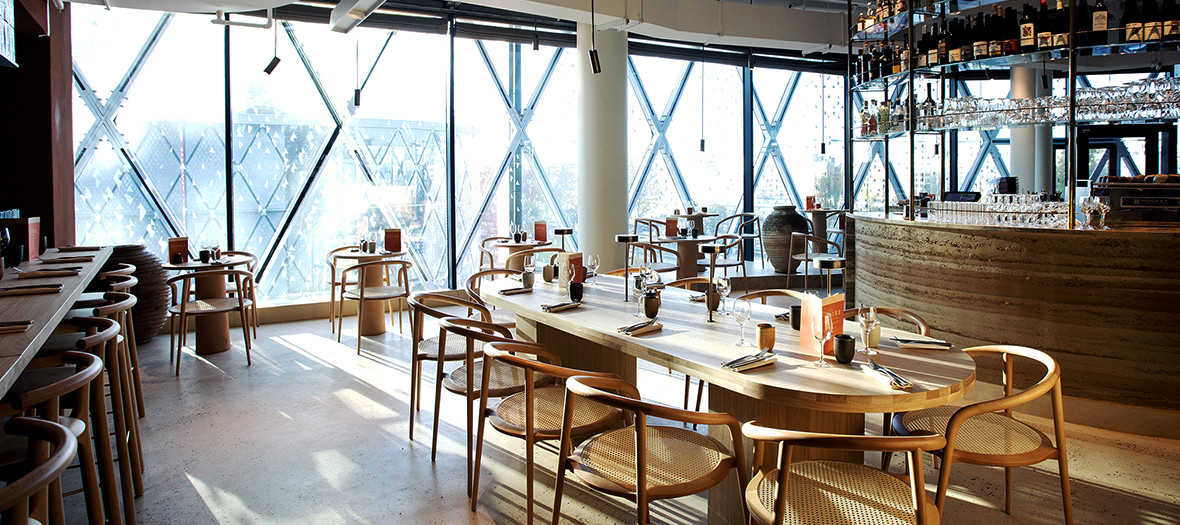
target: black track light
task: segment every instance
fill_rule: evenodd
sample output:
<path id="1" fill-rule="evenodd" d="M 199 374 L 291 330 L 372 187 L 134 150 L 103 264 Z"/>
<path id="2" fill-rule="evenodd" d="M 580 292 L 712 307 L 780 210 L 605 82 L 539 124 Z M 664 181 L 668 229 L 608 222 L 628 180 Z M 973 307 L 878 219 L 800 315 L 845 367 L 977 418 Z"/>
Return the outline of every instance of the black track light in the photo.
<path id="1" fill-rule="evenodd" d="M 589 57 L 591 65 L 592 71 L 595 75 L 601 73 L 601 67 L 597 50 L 593 49 L 589 51 Z"/>
<path id="2" fill-rule="evenodd" d="M 361 104 L 361 89 L 358 88 L 354 90 L 354 94 L 353 103 L 354 107 L 359 107 Z"/>
<path id="3" fill-rule="evenodd" d="M 264 72 L 268 75 L 272 74 L 272 73 L 280 62 L 280 58 L 276 54 L 264 69 Z"/>

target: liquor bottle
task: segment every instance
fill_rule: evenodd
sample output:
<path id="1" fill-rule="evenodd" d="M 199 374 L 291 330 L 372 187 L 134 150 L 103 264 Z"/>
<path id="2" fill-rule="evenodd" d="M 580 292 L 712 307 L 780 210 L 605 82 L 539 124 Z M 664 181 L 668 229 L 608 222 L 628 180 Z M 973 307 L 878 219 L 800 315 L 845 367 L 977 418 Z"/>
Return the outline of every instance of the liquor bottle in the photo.
<path id="1" fill-rule="evenodd" d="M 989 49 L 990 43 L 987 27 L 985 25 L 985 16 L 982 12 L 975 15 L 974 34 L 973 58 L 980 59 L 988 57 L 990 53 Z"/>
<path id="2" fill-rule="evenodd" d="M 1025 4 L 1023 14 L 1020 20 L 1020 48 L 1021 52 L 1028 52 L 1037 50 L 1036 29 L 1036 24 L 1033 16 L 1031 7 Z"/>
<path id="3" fill-rule="evenodd" d="M 894 14 L 901 14 L 907 12 L 907 5 L 905 0 L 897 0 L 894 5 Z"/>
<path id="4" fill-rule="evenodd" d="M 1163 0 L 1162 17 L 1164 21 L 1163 38 L 1166 40 L 1175 40 L 1180 39 L 1180 9 L 1175 0 Z"/>
<path id="5" fill-rule="evenodd" d="M 939 44 L 940 38 L 938 30 L 939 28 L 937 24 L 931 25 L 930 37 L 927 46 L 927 66 L 936 66 L 940 64 L 939 59 Z"/>
<path id="6" fill-rule="evenodd" d="M 865 136 L 869 134 L 870 112 L 868 104 L 863 104 L 860 112 L 861 128 L 860 135 Z"/>
<path id="7" fill-rule="evenodd" d="M 894 61 L 893 50 L 891 46 L 887 43 L 883 46 L 882 53 L 882 57 L 879 63 L 879 68 L 878 77 L 882 77 L 891 74 L 892 70 L 892 65 Z"/>
<path id="8" fill-rule="evenodd" d="M 888 102 L 884 102 L 878 106 L 878 118 L 877 116 L 878 129 L 880 133 L 888 133 L 890 129 L 890 107 Z"/>
<path id="9" fill-rule="evenodd" d="M 945 64 L 949 63 L 948 59 L 949 41 L 949 33 L 946 19 L 944 17 L 940 30 L 937 49 L 938 60 L 937 61 L 938 64 Z"/>
<path id="10" fill-rule="evenodd" d="M 1105 45 L 1109 43 L 1109 12 L 1104 0 L 1097 0 L 1091 11 L 1091 31 L 1089 40 L 1091 45 Z"/>
<path id="11" fill-rule="evenodd" d="M 932 120 L 936 106 L 932 96 L 932 84 L 927 84 L 927 95 L 926 100 L 923 101 L 920 113 L 922 119 L 920 128 L 924 130 L 930 130 L 933 126 Z"/>
<path id="12" fill-rule="evenodd" d="M 1005 39 L 1002 44 L 1001 55 L 1012 55 L 1020 52 L 1021 33 L 1020 20 L 1015 8 L 1006 8 L 1003 20 L 1001 24 L 1006 35 Z"/>
<path id="13" fill-rule="evenodd" d="M 997 57 L 1002 55 L 1003 42 L 1006 37 L 1007 31 L 1003 24 L 1004 21 L 1002 8 L 997 6 L 995 14 L 990 14 L 985 17 L 985 25 L 988 36 L 988 57 Z"/>
<path id="14" fill-rule="evenodd" d="M 1053 29 L 1049 13 L 1047 0 L 1041 0 L 1038 12 L 1038 16 L 1036 24 L 1036 28 L 1037 50 L 1045 50 L 1051 48 L 1053 41 Z"/>
<path id="15" fill-rule="evenodd" d="M 873 99 L 869 117 L 868 135 L 874 135 L 878 134 L 878 120 L 879 110 L 877 101 Z"/>
<path id="16" fill-rule="evenodd" d="M 1123 29 L 1122 43 L 1139 43 L 1143 42 L 1143 22 L 1140 15 L 1137 0 L 1127 0 L 1125 9 L 1121 21 Z"/>
<path id="17" fill-rule="evenodd" d="M 960 31 L 959 30 L 959 22 L 957 19 L 951 21 L 949 25 L 948 30 L 945 36 L 946 60 L 947 63 L 956 63 L 961 61 L 961 48 L 959 42 Z"/>
<path id="18" fill-rule="evenodd" d="M 913 61 L 913 50 L 909 42 L 908 35 L 907 35 L 900 54 L 899 66 L 900 66 L 897 72 L 901 72 L 908 71 L 912 65 Z"/>
<path id="19" fill-rule="evenodd" d="M 1145 42 L 1157 42 L 1162 40 L 1163 32 L 1163 20 L 1156 0 L 1143 0 L 1143 8 L 1141 13 L 1143 24 L 1143 33 Z"/>
<path id="20" fill-rule="evenodd" d="M 917 43 L 915 51 L 915 63 L 917 68 L 925 68 L 928 64 L 928 51 L 929 27 L 923 29 L 923 32 Z"/>

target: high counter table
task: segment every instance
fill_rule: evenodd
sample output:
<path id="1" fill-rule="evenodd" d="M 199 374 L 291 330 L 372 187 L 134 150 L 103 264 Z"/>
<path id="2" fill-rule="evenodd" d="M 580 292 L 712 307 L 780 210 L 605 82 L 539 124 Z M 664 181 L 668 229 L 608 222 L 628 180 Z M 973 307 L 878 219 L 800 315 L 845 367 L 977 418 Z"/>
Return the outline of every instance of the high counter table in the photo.
<path id="1" fill-rule="evenodd" d="M 104 247 L 97 250 L 62 252 L 56 249 L 49 249 L 42 257 L 49 258 L 93 255 L 92 262 L 71 263 L 27 262 L 18 265 L 23 270 L 60 268 L 64 266 L 80 266 L 82 269 L 77 276 L 30 279 L 19 279 L 16 271 L 10 268 L 6 269 L 0 283 L 0 288 L 40 284 L 62 283 L 61 293 L 5 297 L 0 297 L 0 321 L 14 321 L 33 320 L 33 325 L 23 333 L 0 335 L 0 396 L 8 390 L 42 346 L 87 286 L 97 275 L 112 253 L 112 247 Z"/>
<path id="2" fill-rule="evenodd" d="M 960 350 L 902 350 L 888 346 L 889 336 L 921 337 L 901 331 L 883 329 L 881 353 L 873 359 L 917 384 L 911 391 L 896 391 L 855 367 L 865 360 L 859 353 L 852 365 L 838 365 L 829 357 L 832 368 L 818 369 L 810 366 L 817 353 L 799 347 L 797 334 L 788 323 L 775 322 L 773 316 L 782 309 L 754 303 L 754 314 L 747 324 L 746 336 L 751 337 L 758 322 L 772 322 L 776 328 L 776 363 L 740 374 L 721 368 L 720 363 L 752 352 L 732 345 L 739 337 L 739 325 L 729 317 L 707 324 L 705 304 L 691 302 L 687 290 L 665 289 L 658 319 L 665 328 L 659 333 L 634 338 L 617 333 L 615 328 L 636 323 L 634 303 L 623 303 L 622 279 L 615 276 L 599 276 L 595 286 L 585 286 L 582 308 L 556 313 L 544 313 L 539 306 L 568 300 L 555 284 L 538 281 L 532 293 L 503 296 L 497 291 L 520 284 L 504 278 L 483 284 L 480 296 L 488 303 L 516 314 L 518 335 L 546 345 L 557 353 L 565 367 L 615 373 L 634 383 L 637 358 L 702 379 L 709 383 L 709 411 L 730 413 L 743 422 L 755 420 L 773 427 L 836 433 L 864 434 L 864 413 L 901 412 L 942 405 L 963 397 L 975 383 L 974 361 Z M 741 514 L 735 478 L 710 491 L 710 523 L 740 523 Z M 801 450 L 798 457 L 829 457 L 863 462 L 862 453 Z M 728 429 L 710 428 L 721 442 L 728 442 Z M 844 332 L 859 336 L 859 326 L 845 321 Z"/>

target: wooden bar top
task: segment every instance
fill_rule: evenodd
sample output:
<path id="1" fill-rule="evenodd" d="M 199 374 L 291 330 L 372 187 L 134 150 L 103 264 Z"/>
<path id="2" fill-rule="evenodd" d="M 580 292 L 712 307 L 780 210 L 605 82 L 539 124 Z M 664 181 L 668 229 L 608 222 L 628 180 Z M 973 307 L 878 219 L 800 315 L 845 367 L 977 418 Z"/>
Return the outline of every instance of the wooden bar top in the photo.
<path id="1" fill-rule="evenodd" d="M 664 329 L 658 333 L 637 337 L 621 335 L 615 329 L 644 320 L 632 315 L 637 305 L 622 302 L 622 278 L 599 275 L 595 285 L 586 285 L 581 308 L 555 313 L 542 312 L 541 305 L 561 303 L 569 300 L 555 284 L 538 281 L 531 293 L 504 296 L 498 293 L 501 288 L 520 287 L 517 281 L 502 279 L 483 284 L 480 295 L 490 304 L 596 344 L 638 358 L 697 377 L 713 385 L 760 400 L 813 410 L 849 413 L 900 412 L 941 405 L 962 398 L 974 385 L 975 371 L 974 361 L 960 350 L 902 350 L 892 346 L 890 336 L 916 337 L 908 332 L 883 329 L 880 353 L 874 360 L 917 384 L 911 391 L 895 390 L 860 370 L 865 358 L 859 353 L 851 365 L 839 365 L 829 357 L 832 368 L 820 369 L 809 366 L 817 354 L 798 345 L 798 333 L 787 323 L 774 321 L 774 315 L 783 309 L 754 303 L 754 316 L 746 323 L 745 338 L 753 343 L 758 322 L 775 324 L 777 363 L 742 373 L 721 368 L 720 363 L 752 353 L 751 349 L 733 346 L 739 337 L 739 327 L 732 317 L 716 317 L 718 322 L 706 323 L 707 313 L 704 302 L 691 302 L 688 290 L 665 288 L 658 318 Z M 859 327 L 853 322 L 846 322 L 843 330 L 859 339 Z"/>
<path id="2" fill-rule="evenodd" d="M 52 249 L 41 255 L 46 259 L 58 257 L 94 256 L 91 262 L 54 263 L 35 260 L 20 264 L 19 269 L 29 271 L 68 267 L 82 267 L 77 276 L 24 279 L 19 279 L 17 270 L 6 268 L 0 282 L 0 288 L 60 283 L 63 289 L 58 293 L 0 297 L 0 322 L 33 320 L 33 325 L 24 333 L 0 334 L 0 396 L 9 389 L 87 286 L 97 275 L 112 253 L 112 248 L 104 247 L 93 251 L 72 251 L 67 253 Z"/>

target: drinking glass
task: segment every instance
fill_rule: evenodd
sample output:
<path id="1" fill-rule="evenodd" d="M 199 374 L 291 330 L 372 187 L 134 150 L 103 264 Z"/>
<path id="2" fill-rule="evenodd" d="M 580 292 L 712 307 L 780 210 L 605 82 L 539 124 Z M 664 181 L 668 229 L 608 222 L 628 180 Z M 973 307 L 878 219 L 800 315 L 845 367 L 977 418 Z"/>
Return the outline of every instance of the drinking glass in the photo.
<path id="1" fill-rule="evenodd" d="M 755 346 L 744 339 L 744 327 L 746 323 L 750 318 L 752 313 L 752 305 L 748 299 L 744 299 L 735 302 L 734 310 L 732 315 L 741 328 L 741 336 L 739 341 L 734 343 L 735 346 L 744 348 Z"/>
<path id="2" fill-rule="evenodd" d="M 818 368 L 827 368 L 831 366 L 824 359 L 824 351 L 827 341 L 831 339 L 833 330 L 831 316 L 820 314 L 812 319 L 812 335 L 819 344 L 817 361 L 813 362 L 812 366 Z"/>
<path id="3" fill-rule="evenodd" d="M 1105 224 L 1105 215 L 1111 210 L 1110 199 L 1108 196 L 1097 196 L 1091 198 L 1094 199 L 1094 206 L 1099 215 L 1099 224 L 1097 225 L 1097 229 L 1109 229 Z"/>
<path id="4" fill-rule="evenodd" d="M 11 238 L 8 228 L 0 228 L 0 268 L 3 268 L 6 262 L 5 252 L 10 243 Z"/>
<path id="5" fill-rule="evenodd" d="M 862 340 L 864 344 L 864 348 L 858 352 L 869 356 L 876 355 L 879 353 L 868 346 L 869 337 L 872 332 L 881 325 L 878 320 L 872 318 L 867 314 L 863 314 L 858 316 L 858 322 L 861 328 Z"/>
<path id="6" fill-rule="evenodd" d="M 643 295 L 646 290 L 647 278 L 643 270 L 647 268 L 642 268 L 639 273 L 630 275 L 632 282 L 636 300 L 637 310 L 633 315 L 637 317 L 646 317 L 643 311 Z"/>
<path id="7" fill-rule="evenodd" d="M 594 275 L 593 279 L 597 277 L 597 270 L 600 266 L 601 263 L 599 255 L 594 254 L 589 257 L 588 262 L 588 268 Z M 593 280 L 596 282 L 596 279 Z"/>
<path id="8" fill-rule="evenodd" d="M 530 273 L 534 273 L 536 269 L 535 261 L 532 255 L 529 255 L 524 258 L 523 264 L 523 268 L 525 272 Z"/>
<path id="9" fill-rule="evenodd" d="M 1088 229 L 1091 227 L 1090 222 L 1090 215 L 1095 209 L 1095 203 L 1089 198 L 1081 199 L 1079 206 L 1083 216 L 1083 220 L 1082 229 Z"/>
<path id="10" fill-rule="evenodd" d="M 715 314 L 725 316 L 731 315 L 731 313 L 725 310 L 725 300 L 731 290 L 731 281 L 726 277 L 718 277 L 714 279 L 714 283 L 720 295 L 720 300 L 719 307 Z"/>

